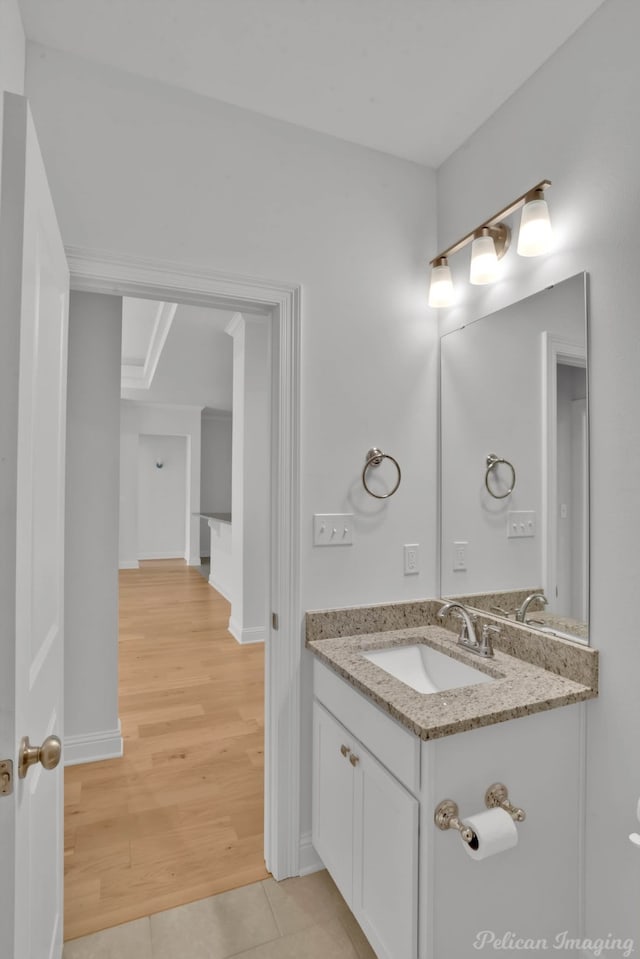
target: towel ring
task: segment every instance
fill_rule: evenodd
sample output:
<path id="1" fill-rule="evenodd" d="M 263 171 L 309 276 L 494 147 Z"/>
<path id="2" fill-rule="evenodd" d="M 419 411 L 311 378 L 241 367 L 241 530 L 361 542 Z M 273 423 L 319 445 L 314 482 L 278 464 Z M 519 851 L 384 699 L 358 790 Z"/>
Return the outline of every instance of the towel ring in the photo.
<path id="1" fill-rule="evenodd" d="M 365 490 L 373 497 L 380 499 L 384 499 L 388 498 L 394 494 L 400 486 L 401 478 L 401 469 L 396 459 L 389 454 L 384 453 L 375 446 L 367 451 L 365 464 L 362 474 L 362 480 Z M 367 470 L 371 467 L 376 467 L 380 465 L 384 459 L 388 459 L 395 465 L 397 472 L 397 481 L 391 490 L 384 494 L 378 494 L 372 491 L 367 484 L 366 479 Z"/>
<path id="2" fill-rule="evenodd" d="M 492 497 L 496 499 L 503 499 L 510 495 L 515 487 L 516 483 L 516 472 L 514 467 L 508 460 L 498 457 L 495 453 L 490 453 L 486 459 L 486 464 L 485 485 L 487 490 Z M 490 488 L 489 481 L 489 476 L 498 464 L 504 464 L 510 468 L 512 475 L 510 487 L 504 494 L 497 494 Z"/>

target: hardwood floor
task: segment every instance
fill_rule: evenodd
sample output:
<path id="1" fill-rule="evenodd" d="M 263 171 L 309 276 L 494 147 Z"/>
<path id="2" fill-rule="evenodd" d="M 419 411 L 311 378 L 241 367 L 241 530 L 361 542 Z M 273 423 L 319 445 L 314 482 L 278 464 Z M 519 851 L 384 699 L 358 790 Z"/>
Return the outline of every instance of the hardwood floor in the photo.
<path id="1" fill-rule="evenodd" d="M 264 646 L 240 646 L 227 632 L 229 605 L 197 572 L 180 561 L 153 561 L 120 573 L 120 715 L 124 740 L 124 758 L 66 768 L 65 778 L 65 939 L 71 939 L 267 877 L 263 859 Z"/>

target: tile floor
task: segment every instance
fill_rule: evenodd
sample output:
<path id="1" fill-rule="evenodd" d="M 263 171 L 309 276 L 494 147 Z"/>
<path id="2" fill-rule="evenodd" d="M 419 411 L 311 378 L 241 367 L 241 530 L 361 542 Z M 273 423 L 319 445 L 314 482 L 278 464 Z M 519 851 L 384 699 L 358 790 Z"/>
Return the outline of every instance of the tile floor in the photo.
<path id="1" fill-rule="evenodd" d="M 231 959 L 377 959 L 365 937 L 326 871 L 304 877 L 289 879 L 279 883 L 272 878 L 74 940 L 65 943 L 63 959 Z"/>

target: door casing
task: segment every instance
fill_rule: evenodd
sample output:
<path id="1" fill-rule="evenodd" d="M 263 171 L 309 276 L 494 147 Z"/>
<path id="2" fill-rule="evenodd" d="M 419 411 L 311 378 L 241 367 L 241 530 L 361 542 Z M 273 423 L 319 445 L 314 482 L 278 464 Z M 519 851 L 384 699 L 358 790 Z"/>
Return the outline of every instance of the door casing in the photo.
<path id="1" fill-rule="evenodd" d="M 278 615 L 278 632 L 269 631 L 265 646 L 265 857 L 268 870 L 279 880 L 300 874 L 300 689 L 301 627 L 299 552 L 300 448 L 300 325 L 301 291 L 299 285 L 248 276 L 241 276 L 174 263 L 67 247 L 71 290 L 181 302 L 206 307 L 270 315 L 272 346 L 272 385 L 271 480 L 272 496 L 270 549 L 271 587 L 271 609 Z"/>

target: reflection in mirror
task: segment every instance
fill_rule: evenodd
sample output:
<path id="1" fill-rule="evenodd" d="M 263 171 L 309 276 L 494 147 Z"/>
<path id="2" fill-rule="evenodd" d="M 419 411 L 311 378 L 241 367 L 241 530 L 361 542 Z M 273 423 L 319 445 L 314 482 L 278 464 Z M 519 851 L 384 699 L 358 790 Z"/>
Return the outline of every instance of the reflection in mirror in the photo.
<path id="1" fill-rule="evenodd" d="M 443 335 L 441 345 L 441 596 L 459 598 L 468 605 L 569 638 L 588 641 L 588 470 L 586 274 L 580 274 L 502 310 Z"/>

